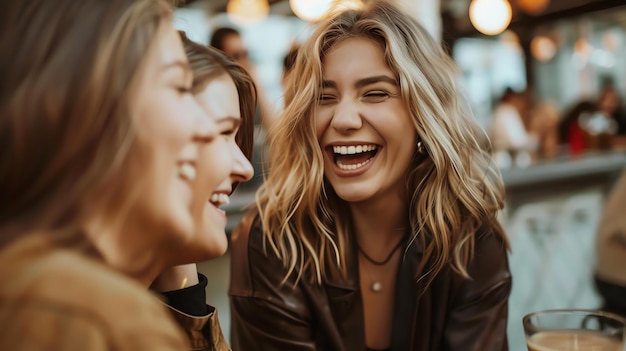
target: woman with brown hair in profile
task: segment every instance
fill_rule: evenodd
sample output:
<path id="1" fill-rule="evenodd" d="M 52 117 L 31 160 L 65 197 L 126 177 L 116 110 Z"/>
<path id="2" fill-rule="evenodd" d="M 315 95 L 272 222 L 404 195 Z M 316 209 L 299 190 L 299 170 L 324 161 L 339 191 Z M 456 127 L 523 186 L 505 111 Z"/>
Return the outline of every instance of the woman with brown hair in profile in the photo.
<path id="1" fill-rule="evenodd" d="M 219 129 L 214 120 L 205 116 L 191 94 L 192 74 L 179 36 L 171 24 L 171 5 L 161 0 L 26 0 L 3 2 L 0 9 L 0 72 L 3 82 L 0 92 L 0 307 L 0 350 L 186 350 L 191 346 L 160 300 L 146 289 L 161 271 L 178 263 L 179 250 L 194 239 L 193 194 L 199 147 L 217 140 Z"/>
<path id="2" fill-rule="evenodd" d="M 194 200 L 192 208 L 195 225 L 195 239 L 183 249 L 179 251 L 178 263 L 199 262 L 215 258 L 224 254 L 228 245 L 225 229 L 225 216 L 219 213 L 218 206 L 229 203 L 229 197 L 238 183 L 248 181 L 253 175 L 251 161 L 253 149 L 254 117 L 256 106 L 256 89 L 252 78 L 243 67 L 228 58 L 218 50 L 191 41 L 181 32 L 184 47 L 193 74 L 192 93 L 205 114 L 216 121 L 220 135 L 215 142 L 207 144 L 200 149 L 197 165 L 198 172 L 194 186 Z M 195 349 L 205 349 L 210 343 L 205 340 L 201 321 L 207 321 L 214 339 L 217 350 L 229 349 L 222 336 L 216 308 L 206 305 L 206 287 L 211 278 L 198 273 L 195 263 L 175 267 L 162 273 L 152 285 L 153 290 L 162 291 L 168 304 L 173 308 L 174 316 L 184 325 L 190 325 L 186 328 Z M 215 188 L 210 186 L 211 180 L 215 178 L 224 180 Z M 233 167 L 227 167 L 229 162 L 233 163 Z M 227 147 L 219 149 L 222 143 Z"/>

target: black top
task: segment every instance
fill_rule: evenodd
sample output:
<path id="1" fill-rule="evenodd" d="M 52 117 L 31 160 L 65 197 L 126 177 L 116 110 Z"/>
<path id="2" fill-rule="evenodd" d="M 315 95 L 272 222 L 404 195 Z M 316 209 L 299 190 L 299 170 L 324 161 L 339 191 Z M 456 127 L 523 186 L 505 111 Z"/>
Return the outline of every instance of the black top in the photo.
<path id="1" fill-rule="evenodd" d="M 210 313 L 209 308 L 206 304 L 206 291 L 205 289 L 208 283 L 207 277 L 199 273 L 198 274 L 199 283 L 198 284 L 181 289 L 161 293 L 166 299 L 166 303 L 173 308 L 187 314 L 198 317 L 203 317 Z"/>

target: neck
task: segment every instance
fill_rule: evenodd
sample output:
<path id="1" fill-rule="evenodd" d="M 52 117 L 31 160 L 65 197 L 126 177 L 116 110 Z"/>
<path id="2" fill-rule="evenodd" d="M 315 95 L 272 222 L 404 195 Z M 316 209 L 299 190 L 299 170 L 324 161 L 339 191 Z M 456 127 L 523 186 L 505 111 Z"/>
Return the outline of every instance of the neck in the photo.
<path id="1" fill-rule="evenodd" d="M 149 287 L 152 282 L 166 266 L 165 262 L 161 256 L 156 254 L 160 251 L 155 248 L 147 247 L 144 239 L 145 228 L 141 229 L 127 223 L 121 223 L 115 224 L 115 220 L 109 220 L 102 218 L 92 218 L 87 221 L 86 229 L 86 233 L 95 248 L 102 257 L 105 264 L 111 268 L 129 277 L 145 287 Z"/>
<path id="2" fill-rule="evenodd" d="M 385 201 L 380 201 L 374 204 L 370 203 L 350 204 L 351 212 L 353 219 L 356 239 L 363 250 L 374 256 L 378 257 L 377 252 L 387 252 L 398 243 L 398 242 L 404 235 L 409 225 L 407 203 L 398 199 L 388 199 Z"/>

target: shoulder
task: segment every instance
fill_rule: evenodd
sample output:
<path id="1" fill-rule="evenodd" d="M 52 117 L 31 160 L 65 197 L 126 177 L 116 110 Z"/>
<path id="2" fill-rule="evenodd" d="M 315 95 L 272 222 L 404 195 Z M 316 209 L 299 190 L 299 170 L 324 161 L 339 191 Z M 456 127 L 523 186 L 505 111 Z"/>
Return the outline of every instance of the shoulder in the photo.
<path id="1" fill-rule="evenodd" d="M 485 271 L 489 271 L 494 270 L 500 278 L 506 278 L 510 276 L 508 268 L 508 259 L 507 244 L 505 234 L 499 224 L 494 226 L 484 226 L 476 233 L 474 245 L 474 256 L 468 266 L 470 274 L 475 271 L 478 273 Z"/>
<path id="2" fill-rule="evenodd" d="M 266 240 L 262 225 L 261 220 L 256 210 L 252 210 L 247 213 L 239 224 L 234 229 L 231 236 L 231 241 L 230 243 L 234 256 L 248 255 L 248 250 L 252 249 L 256 251 L 261 250 L 265 251 L 265 246 L 264 241 Z"/>
<path id="3" fill-rule="evenodd" d="M 474 240 L 474 254 L 466 269 L 471 277 L 468 280 L 459 276 L 460 285 L 463 286 L 464 294 L 483 294 L 487 291 L 494 289 L 502 290 L 507 293 L 510 289 L 511 283 L 511 276 L 508 261 L 507 243 L 501 228 L 498 224 L 493 226 L 483 226 L 476 234 Z"/>
<path id="4" fill-rule="evenodd" d="M 184 342 L 182 336 L 158 299 L 144 288 L 130 279 L 108 268 L 102 264 L 71 250 L 56 248 L 42 240 L 29 239 L 13 244 L 0 255 L 0 280 L 8 283 L 0 286 L 0 303 L 8 305 L 16 304 L 12 314 L 1 324 L 12 323 L 30 325 L 41 325 L 40 320 L 62 321 L 66 324 L 79 323 L 90 327 L 93 332 L 102 334 L 103 338 L 109 342 L 129 337 L 138 345 L 148 339 L 130 335 L 140 330 L 142 333 L 151 334 L 150 338 L 173 344 Z"/>
<path id="5" fill-rule="evenodd" d="M 187 314 L 170 306 L 167 306 L 172 315 L 187 334 L 191 344 L 191 349 L 196 350 L 213 350 L 217 351 L 224 350 L 230 350 L 222 331 L 219 321 L 217 309 L 212 306 L 208 306 L 210 312 L 207 315 L 198 317 Z"/>
<path id="6" fill-rule="evenodd" d="M 260 218 L 254 213 L 248 213 L 233 232 L 231 240 L 231 279 L 229 291 L 230 296 L 250 297 L 281 305 L 297 305 L 300 298 L 301 287 L 308 284 L 302 279 L 296 281 L 295 273 L 287 276 L 288 270 L 285 264 L 274 252 L 269 243 L 263 230 Z"/>
<path id="7" fill-rule="evenodd" d="M 267 239 L 262 226 L 261 220 L 256 211 L 251 211 L 246 214 L 240 224 L 236 226 L 232 233 L 230 245 L 231 265 L 233 280 L 231 280 L 231 291 L 233 286 L 245 286 L 251 288 L 254 282 L 254 278 L 271 273 L 271 277 L 277 276 L 285 272 L 282 262 L 274 253 Z"/>

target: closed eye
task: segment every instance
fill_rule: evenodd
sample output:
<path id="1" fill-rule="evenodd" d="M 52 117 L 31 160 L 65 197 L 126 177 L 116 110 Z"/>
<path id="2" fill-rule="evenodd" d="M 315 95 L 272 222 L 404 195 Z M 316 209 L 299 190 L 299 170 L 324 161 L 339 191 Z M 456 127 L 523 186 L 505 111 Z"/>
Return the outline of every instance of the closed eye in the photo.
<path id="1" fill-rule="evenodd" d="M 182 95 L 185 94 L 190 94 L 191 92 L 191 86 L 176 86 L 175 88 L 178 93 Z"/>
<path id="2" fill-rule="evenodd" d="M 222 131 L 221 135 L 227 136 L 231 136 L 233 137 L 237 134 L 238 130 L 237 128 L 233 128 L 229 129 Z"/>
<path id="3" fill-rule="evenodd" d="M 371 91 L 364 94 L 363 99 L 367 102 L 371 102 L 375 103 L 378 102 L 382 102 L 388 99 L 391 95 L 391 94 L 385 91 Z"/>
<path id="4" fill-rule="evenodd" d="M 325 105 L 325 104 L 329 104 L 335 101 L 336 100 L 336 96 L 328 94 L 323 94 L 319 97 L 318 101 L 319 99 L 320 104 Z"/>
<path id="5" fill-rule="evenodd" d="M 241 119 L 237 117 L 232 116 L 228 116 L 217 120 L 217 123 L 221 130 L 220 135 L 230 138 L 231 137 L 235 137 L 239 129 L 241 123 Z"/>

